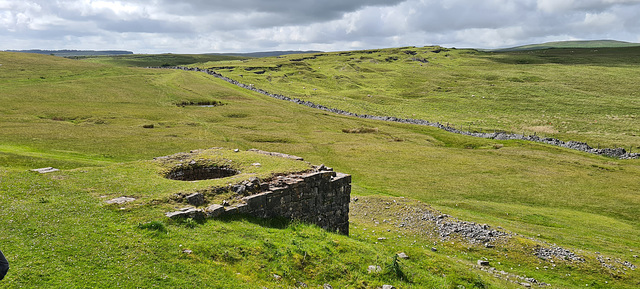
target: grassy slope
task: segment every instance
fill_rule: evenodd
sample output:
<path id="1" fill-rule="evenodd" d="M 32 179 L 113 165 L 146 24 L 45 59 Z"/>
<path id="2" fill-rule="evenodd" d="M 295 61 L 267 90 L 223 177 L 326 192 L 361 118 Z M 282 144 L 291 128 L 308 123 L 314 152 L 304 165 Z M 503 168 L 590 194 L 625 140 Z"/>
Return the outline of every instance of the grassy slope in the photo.
<path id="1" fill-rule="evenodd" d="M 436 47 L 410 48 L 405 48 L 322 54 L 300 61 L 304 56 L 256 59 L 240 62 L 218 62 L 199 66 L 215 69 L 225 75 L 271 92 L 279 93 L 354 112 L 410 118 L 418 118 L 450 124 L 466 129 L 487 131 L 502 130 L 518 133 L 546 135 L 568 140 L 584 141 L 594 146 L 622 147 L 640 150 L 640 131 L 638 93 L 634 86 L 639 65 L 639 47 L 591 50 L 563 49 L 526 52 L 488 53 L 469 50 L 446 50 Z M 430 63 L 422 63 L 411 59 L 426 60 Z"/>
<path id="2" fill-rule="evenodd" d="M 131 55 L 98 56 L 72 57 L 75 59 L 81 59 L 88 62 L 119 65 L 123 66 L 146 67 L 171 66 L 175 66 L 210 61 L 233 60 L 247 59 L 249 57 L 241 56 L 215 55 L 199 54 L 194 55 L 176 54 L 135 54 Z"/>
<path id="3" fill-rule="evenodd" d="M 534 50 L 556 48 L 606 48 L 629 47 L 640 46 L 640 43 L 633 43 L 621 41 L 607 40 L 590 40 L 586 41 L 567 41 L 549 42 L 540 44 L 536 44 L 526 45 L 503 49 L 497 49 L 497 51 L 507 51 L 530 50 Z"/>
<path id="4" fill-rule="evenodd" d="M 2 53 L 0 57 L 0 102 L 7 105 L 0 106 L 0 211 L 2 248 L 13 263 L 12 272 L 5 282 L 9 287 L 60 286 L 64 284 L 106 286 L 121 282 L 127 286 L 146 286 L 151 279 L 161 286 L 240 286 L 247 281 L 272 287 L 281 284 L 293 286 L 298 279 L 310 284 L 359 285 L 405 284 L 389 276 L 366 275 L 366 265 L 388 263 L 391 255 L 402 250 L 419 257 L 404 263 L 418 288 L 428 286 L 451 288 L 458 284 L 468 286 L 512 286 L 475 271 L 467 271 L 474 258 L 492 253 L 455 247 L 436 253 L 427 250 L 433 240 L 424 239 L 387 246 L 375 244 L 376 236 L 354 232 L 350 238 L 328 234 L 309 226 L 295 225 L 283 230 L 277 225 L 246 219 L 207 222 L 194 229 L 168 222 L 169 234 L 158 236 L 135 227 L 138 223 L 161 219 L 162 208 L 151 204 L 123 209 L 103 205 L 99 196 L 133 193 L 144 197 L 147 191 L 173 191 L 167 186 L 138 172 L 146 165 L 130 162 L 192 149 L 219 146 L 244 149 L 255 148 L 297 154 L 314 163 L 323 163 L 353 175 L 355 195 L 383 194 L 408 197 L 430 203 L 447 213 L 478 222 L 488 223 L 572 248 L 603 252 L 609 256 L 631 259 L 629 250 L 640 251 L 638 213 L 638 161 L 619 161 L 531 143 L 490 141 L 449 134 L 433 128 L 361 120 L 332 115 L 246 92 L 204 74 L 179 71 L 132 69 L 86 63 L 45 56 L 30 56 Z M 615 279 L 598 267 L 566 268 L 561 272 L 539 272 L 522 256 L 513 261 L 504 260 L 504 269 L 565 286 L 582 286 L 584 280 L 617 282 L 619 287 L 634 287 L 634 271 Z M 67 168 L 94 166 L 43 176 L 24 171 L 28 168 L 52 165 Z M 175 106 L 182 101 L 217 100 L 226 105 L 211 108 Z M 377 126 L 378 133 L 346 134 L 342 129 Z M 186 256 L 179 251 L 184 247 L 194 249 L 195 254 Z M 458 249 L 465 251 L 451 263 L 447 255 L 459 254 Z M 360 220 L 358 228 L 374 226 Z M 285 276 L 284 280 L 274 280 L 270 274 Z M 141 128 L 146 124 L 155 124 L 153 129 Z M 96 275 L 74 274 L 79 270 Z M 494 149 L 494 144 L 504 144 L 502 149 Z"/>

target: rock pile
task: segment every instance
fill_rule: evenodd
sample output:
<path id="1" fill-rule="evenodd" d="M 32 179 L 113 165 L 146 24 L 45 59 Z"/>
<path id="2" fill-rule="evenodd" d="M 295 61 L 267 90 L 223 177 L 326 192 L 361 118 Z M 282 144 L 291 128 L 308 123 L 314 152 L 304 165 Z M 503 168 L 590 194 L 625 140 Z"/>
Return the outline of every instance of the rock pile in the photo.
<path id="1" fill-rule="evenodd" d="M 570 261 L 585 262 L 584 258 L 583 258 L 568 250 L 554 245 L 547 247 L 537 246 L 534 250 L 534 255 L 542 259 L 549 260 L 553 258 L 557 258 Z"/>
<path id="2" fill-rule="evenodd" d="M 620 259 L 615 258 L 615 259 L 608 257 L 600 256 L 600 255 L 595 258 L 599 261 L 602 266 L 611 270 L 615 271 L 619 271 L 620 269 L 625 270 L 629 269 L 634 270 L 637 268 L 635 265 L 627 261 L 624 261 Z"/>

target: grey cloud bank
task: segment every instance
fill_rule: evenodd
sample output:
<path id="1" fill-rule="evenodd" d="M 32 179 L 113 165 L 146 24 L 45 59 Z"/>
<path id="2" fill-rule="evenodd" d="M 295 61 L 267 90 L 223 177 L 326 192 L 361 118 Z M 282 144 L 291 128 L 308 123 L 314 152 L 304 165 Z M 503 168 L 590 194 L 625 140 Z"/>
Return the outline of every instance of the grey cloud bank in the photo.
<path id="1" fill-rule="evenodd" d="M 131 50 L 137 53 L 182 53 L 241 52 L 275 50 L 319 50 L 330 51 L 435 44 L 452 47 L 494 48 L 562 40 L 612 39 L 640 43 L 640 0 L 495 0 L 481 1 L 459 0 L 326 0 L 322 1 L 302 0 L 251 0 L 217 1 L 195 0 L 185 1 L 151 0 L 118 1 L 108 0 L 0 0 L 0 50 L 19 49 L 108 49 Z"/>

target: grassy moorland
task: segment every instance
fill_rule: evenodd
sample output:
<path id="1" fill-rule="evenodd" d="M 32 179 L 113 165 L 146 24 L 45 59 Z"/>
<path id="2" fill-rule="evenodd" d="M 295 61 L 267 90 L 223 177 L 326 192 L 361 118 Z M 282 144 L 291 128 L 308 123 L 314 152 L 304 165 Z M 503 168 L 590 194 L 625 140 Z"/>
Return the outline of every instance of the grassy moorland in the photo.
<path id="1" fill-rule="evenodd" d="M 406 47 L 404 48 L 315 54 L 199 64 L 203 68 L 212 68 L 226 76 L 274 93 L 278 93 L 353 112 L 409 118 L 419 118 L 435 122 L 448 123 L 468 130 L 485 131 L 503 131 L 551 136 L 561 139 L 587 142 L 593 146 L 620 147 L 640 151 L 639 93 L 633 84 L 637 82 L 636 73 L 640 66 L 640 47 L 585 49 L 558 49 L 497 53 L 449 49 L 438 47 Z"/>
<path id="2" fill-rule="evenodd" d="M 511 48 L 497 49 L 493 51 L 510 51 L 533 50 L 537 50 L 555 48 L 610 48 L 631 47 L 635 47 L 640 46 L 640 43 L 633 43 L 621 41 L 609 40 L 589 40 L 585 41 L 564 41 L 550 42 L 538 44 L 533 44 L 514 47 Z"/>
<path id="3" fill-rule="evenodd" d="M 13 268 L 2 284 L 7 287 L 148 287 L 289 288 L 306 284 L 313 288 L 328 283 L 336 287 L 371 288 L 391 283 L 401 288 L 506 288 L 518 286 L 485 273 L 472 266 L 483 256 L 497 269 L 540 280 L 561 288 L 598 287 L 637 288 L 639 271 L 603 268 L 595 258 L 599 255 L 638 263 L 633 257 L 640 250 L 638 160 L 617 160 L 534 143 L 477 139 L 448 133 L 434 128 L 364 120 L 330 114 L 255 94 L 201 73 L 121 67 L 38 55 L 0 53 L 0 224 L 0 243 Z M 169 221 L 161 214 L 173 205 L 170 195 L 221 183 L 214 181 L 187 183 L 159 178 L 153 157 L 208 147 L 255 148 L 298 155 L 315 164 L 323 163 L 353 176 L 353 194 L 373 203 L 381 194 L 410 202 L 420 201 L 465 220 L 489 224 L 567 248 L 584 256 L 587 262 L 545 261 L 530 254 L 535 242 L 522 236 L 494 250 L 456 240 L 446 242 L 376 221 L 375 211 L 353 217 L 351 237 L 337 235 L 306 225 L 277 220 L 266 221 L 238 217 L 201 223 Z M 496 59 L 507 56 L 477 55 L 453 50 L 434 54 L 462 62 L 464 53 L 476 61 L 519 67 Z M 354 111 L 363 102 L 308 96 Z M 106 205 L 104 199 L 122 195 L 139 197 L 136 202 L 123 206 Z M 408 280 L 392 270 L 392 255 L 405 251 L 411 258 L 399 263 Z M 301 163 L 277 163 L 264 169 L 279 171 L 299 170 Z M 59 172 L 40 175 L 27 169 L 51 166 L 63 169 Z M 269 162 L 240 152 L 238 163 Z M 393 105 L 374 104 L 371 111 L 393 114 Z M 369 264 L 386 268 L 379 274 L 367 274 Z M 292 96 L 304 95 L 315 87 L 290 91 Z M 183 103 L 216 103 L 213 107 L 187 106 Z M 408 105 L 389 97 L 389 101 L 410 110 Z M 612 135 L 623 137 L 612 124 Z M 450 69 L 464 71 L 452 63 Z M 243 72 L 247 83 L 251 72 Z M 344 92 L 356 95 L 355 88 Z M 437 243 L 436 253 L 429 249 Z M 181 253 L 186 247 L 192 254 Z"/>
<path id="4" fill-rule="evenodd" d="M 246 59 L 249 57 L 239 56 L 216 55 L 200 54 L 151 54 L 147 55 L 141 54 L 136 54 L 132 55 L 99 56 L 87 56 L 69 57 L 72 58 L 95 63 L 110 64 L 124 66 L 145 67 L 175 66 L 195 63 L 212 61 L 231 60 L 239 60 Z"/>

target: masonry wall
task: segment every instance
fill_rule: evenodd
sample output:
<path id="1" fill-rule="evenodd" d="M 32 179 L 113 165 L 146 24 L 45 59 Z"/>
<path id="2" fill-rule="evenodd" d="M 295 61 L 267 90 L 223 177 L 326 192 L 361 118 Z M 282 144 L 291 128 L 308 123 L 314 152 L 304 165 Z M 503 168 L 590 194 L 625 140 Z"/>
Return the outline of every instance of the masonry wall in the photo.
<path id="1" fill-rule="evenodd" d="M 288 181 L 284 184 L 279 186 L 270 186 L 268 191 L 245 197 L 241 199 L 246 203 L 226 209 L 225 214 L 237 212 L 246 214 L 261 218 L 282 217 L 299 220 L 306 223 L 316 224 L 326 230 L 347 235 L 349 234 L 349 207 L 351 187 L 351 176 L 331 171 L 322 171 L 307 174 Z"/>

